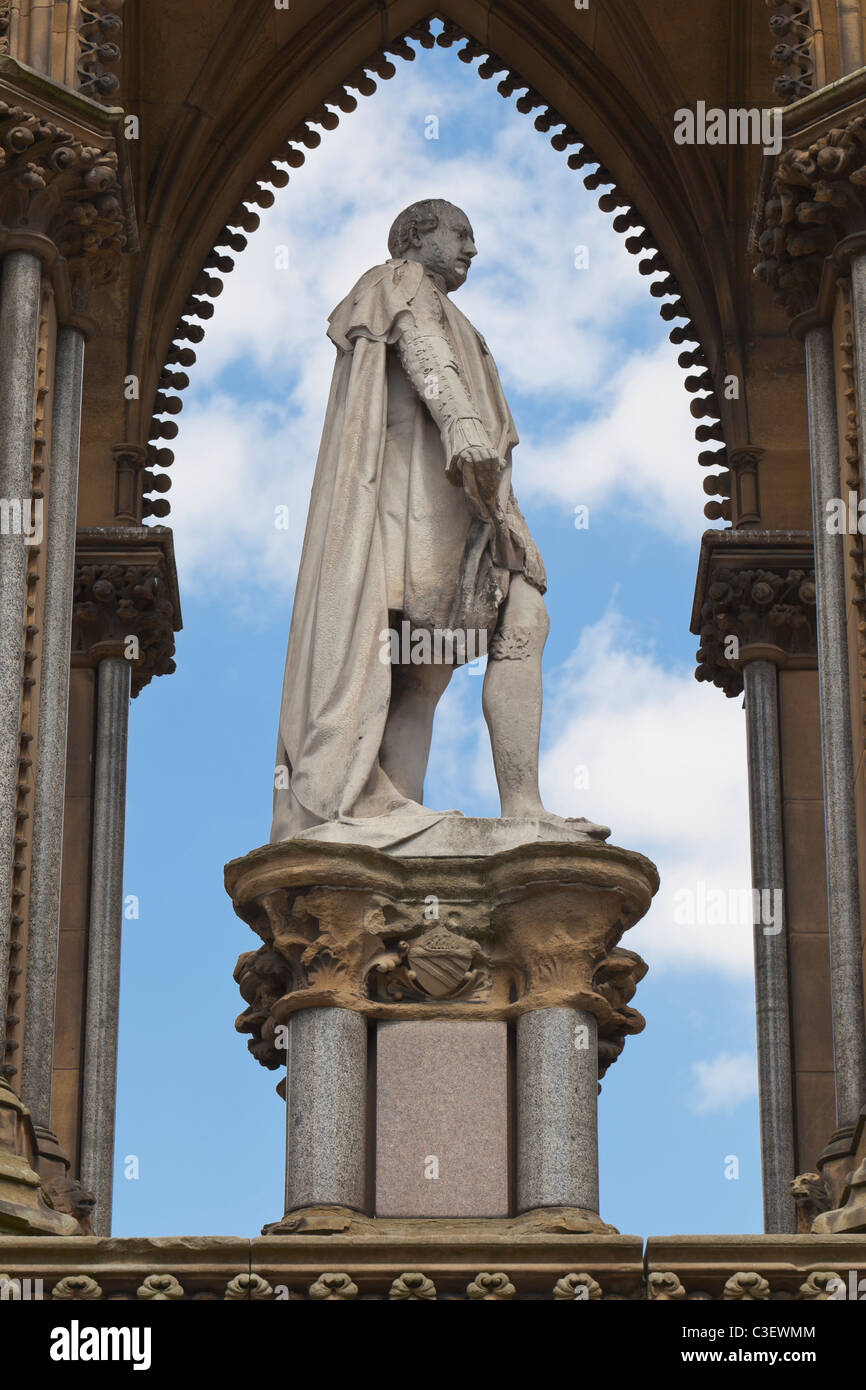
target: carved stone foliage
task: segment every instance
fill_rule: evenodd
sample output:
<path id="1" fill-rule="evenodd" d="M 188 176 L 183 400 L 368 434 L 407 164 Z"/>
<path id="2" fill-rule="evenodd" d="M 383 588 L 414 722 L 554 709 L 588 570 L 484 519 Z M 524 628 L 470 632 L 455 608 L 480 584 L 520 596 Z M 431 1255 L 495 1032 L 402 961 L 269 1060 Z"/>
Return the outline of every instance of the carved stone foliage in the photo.
<path id="1" fill-rule="evenodd" d="M 406 1272 L 393 1281 L 388 1295 L 390 1300 L 436 1301 L 436 1286 L 430 1278 L 419 1272 Z"/>
<path id="2" fill-rule="evenodd" d="M 563 1230 L 520 1227 L 520 1219 L 401 1219 L 380 1221 L 351 1212 L 352 1224 L 328 1255 L 324 1247 L 334 1241 L 322 1230 L 252 1241 L 221 1237 L 122 1239 L 99 1243 L 74 1236 L 46 1241 L 6 1233 L 0 1275 L 0 1303 L 37 1296 L 61 1303 L 107 1301 L 609 1301 L 845 1301 L 859 1297 L 866 1286 L 863 1241 L 839 1242 L 837 1237 L 712 1237 L 680 1245 L 678 1257 L 656 1268 L 636 1238 L 562 1243 Z M 407 1258 L 407 1249 L 425 1252 L 414 1267 Z"/>
<path id="3" fill-rule="evenodd" d="M 56 1300 L 65 1301 L 96 1301 L 102 1299 L 102 1290 L 98 1283 L 88 1275 L 82 1274 L 63 1277 L 51 1290 L 51 1297 Z"/>
<path id="4" fill-rule="evenodd" d="M 509 1280 L 507 1274 L 500 1272 L 490 1273 L 481 1271 L 467 1287 L 467 1295 L 470 1300 L 478 1300 L 489 1301 L 504 1300 L 513 1298 L 516 1292 L 515 1286 Z"/>
<path id="5" fill-rule="evenodd" d="M 91 286 L 113 279 L 118 271 L 118 255 L 127 244 L 130 228 L 118 171 L 118 157 L 107 136 L 69 122 L 65 125 L 40 110 L 37 102 L 28 100 L 26 106 L 0 78 L 0 222 L 7 228 L 40 234 L 53 241 L 68 267 L 75 307 L 85 309 Z"/>
<path id="6" fill-rule="evenodd" d="M 626 1037 L 641 1030 L 645 1024 L 642 1015 L 628 1004 L 649 967 L 641 957 L 631 950 L 617 946 L 612 948 L 594 976 L 593 987 L 610 1005 L 615 1026 L 600 1027 L 598 1036 L 599 1076 L 603 1075 L 609 1065 L 615 1061 L 624 1047 Z"/>
<path id="7" fill-rule="evenodd" d="M 121 58 L 119 41 L 123 25 L 120 15 L 125 0 L 88 0 L 81 5 L 78 31 L 80 52 L 77 68 L 79 90 L 94 99 L 107 99 L 117 91 L 119 84 L 118 76 L 108 69 L 118 64 Z"/>
<path id="8" fill-rule="evenodd" d="M 286 1025 L 293 1012 L 310 1007 L 345 1007 L 379 1019 L 430 1017 L 508 1019 L 534 1008 L 574 1006 L 591 1011 L 598 1019 L 600 1075 L 619 1056 L 627 1036 L 643 1029 L 644 1019 L 629 1003 L 647 968 L 639 956 L 618 946 L 621 935 L 645 913 L 658 882 L 653 866 L 641 856 L 595 842 L 579 845 L 528 845 L 483 859 L 398 860 L 372 849 L 297 841 L 267 847 L 227 866 L 226 883 L 237 911 L 263 941 L 260 947 L 239 956 L 234 975 L 247 1007 L 235 1022 L 237 1030 L 250 1035 L 249 1050 L 261 1064 L 273 1070 L 285 1063 Z"/>
<path id="9" fill-rule="evenodd" d="M 225 1301 L 265 1301 L 273 1298 L 273 1290 L 268 1281 L 254 1273 L 243 1273 L 236 1276 L 228 1282 L 224 1296 Z"/>
<path id="10" fill-rule="evenodd" d="M 602 1300 L 602 1289 L 598 1282 L 587 1273 L 569 1273 L 558 1280 L 554 1286 L 553 1297 L 555 1301 L 562 1301 L 566 1300 L 577 1301 Z"/>
<path id="11" fill-rule="evenodd" d="M 782 658 L 812 658 L 816 655 L 815 594 L 814 571 L 801 569 L 778 570 L 721 567 L 711 573 L 700 612 L 700 647 L 697 654 L 696 678 L 700 681 L 711 681 L 731 697 L 743 691 L 741 658 L 744 648 L 770 649 Z"/>
<path id="12" fill-rule="evenodd" d="M 11 0 L 0 0 L 0 55 L 9 53 L 9 36 L 10 20 Z"/>
<path id="13" fill-rule="evenodd" d="M 175 1277 L 169 1274 L 152 1274 L 147 1276 L 137 1290 L 137 1296 L 141 1300 L 165 1301 L 182 1299 L 184 1295 L 183 1287 Z"/>
<path id="14" fill-rule="evenodd" d="M 773 10 L 769 25 L 776 42 L 771 54 L 771 60 L 783 70 L 774 83 L 774 89 L 785 103 L 793 101 L 813 90 L 815 83 L 815 70 L 813 50 L 814 34 L 810 0 L 765 0 L 765 4 Z"/>
<path id="15" fill-rule="evenodd" d="M 358 1288 L 347 1273 L 337 1273 L 324 1273 L 309 1287 L 309 1295 L 311 1299 L 325 1301 L 345 1301 L 357 1298 Z"/>
<path id="16" fill-rule="evenodd" d="M 812 1272 L 799 1288 L 799 1298 L 805 1301 L 828 1301 L 834 1298 L 840 1287 L 845 1288 L 845 1282 L 840 1275 L 832 1271 L 825 1270 Z"/>
<path id="17" fill-rule="evenodd" d="M 155 676 L 174 672 L 174 632 L 180 625 L 170 533 L 161 528 L 108 528 L 79 533 L 74 586 L 72 652 L 74 665 L 91 665 L 108 655 L 124 656 L 132 664 L 132 693 L 134 697 Z"/>
<path id="18" fill-rule="evenodd" d="M 724 1301 L 736 1301 L 740 1300 L 751 1301 L 769 1299 L 770 1285 L 764 1277 L 755 1272 L 738 1272 L 730 1277 L 725 1283 L 722 1296 Z"/>
<path id="19" fill-rule="evenodd" d="M 649 1300 L 666 1301 L 679 1301 L 685 1299 L 686 1291 L 678 1276 L 672 1272 L 664 1272 L 658 1271 L 649 1274 L 647 1282 L 647 1296 Z"/>
<path id="20" fill-rule="evenodd" d="M 855 116 L 843 126 L 829 129 L 804 149 L 786 148 L 779 157 L 763 213 L 763 228 L 757 241 L 762 257 L 755 272 L 774 292 L 774 298 L 792 317 L 815 306 L 824 260 L 844 236 L 866 229 L 866 116 Z"/>

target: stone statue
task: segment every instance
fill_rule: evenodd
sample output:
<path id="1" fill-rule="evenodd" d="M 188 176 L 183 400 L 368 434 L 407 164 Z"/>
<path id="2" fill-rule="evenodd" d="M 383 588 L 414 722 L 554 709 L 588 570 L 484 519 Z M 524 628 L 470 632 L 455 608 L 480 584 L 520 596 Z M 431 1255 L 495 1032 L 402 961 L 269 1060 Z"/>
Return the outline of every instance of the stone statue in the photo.
<path id="1" fill-rule="evenodd" d="M 511 489 L 511 453 L 519 439 L 486 341 L 449 297 L 464 283 L 477 250 L 467 216 L 445 200 L 425 200 L 403 210 L 390 229 L 389 260 L 365 273 L 328 320 L 337 357 L 312 491 L 289 636 L 277 747 L 272 843 L 302 835 L 435 853 L 433 828 L 446 817 L 468 826 L 456 812 L 432 812 L 421 805 L 435 710 L 456 665 L 487 651 L 482 697 L 504 818 L 561 828 L 555 839 L 609 833 L 583 820 L 565 821 L 544 811 L 538 789 L 542 653 L 548 630 L 545 569 Z"/>

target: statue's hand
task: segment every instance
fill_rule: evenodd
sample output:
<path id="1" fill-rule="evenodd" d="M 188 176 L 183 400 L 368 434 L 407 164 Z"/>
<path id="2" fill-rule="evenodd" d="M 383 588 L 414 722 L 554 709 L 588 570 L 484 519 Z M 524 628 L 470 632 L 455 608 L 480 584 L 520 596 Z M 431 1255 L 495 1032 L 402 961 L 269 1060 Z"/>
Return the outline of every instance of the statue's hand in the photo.
<path id="1" fill-rule="evenodd" d="M 492 455 L 489 449 L 474 447 L 461 452 L 471 456 L 461 459 L 461 472 L 464 492 L 471 510 L 479 519 L 488 522 L 502 511 L 502 501 L 498 494 L 507 463 L 497 455 Z"/>
<path id="2" fill-rule="evenodd" d="M 475 417 L 462 417 L 452 421 L 444 437 L 448 462 L 446 470 L 450 480 L 459 486 L 466 483 L 468 475 L 477 475 L 479 483 L 489 475 L 495 481 L 505 464 L 500 460 L 481 420 Z"/>
<path id="3" fill-rule="evenodd" d="M 470 446 L 460 451 L 455 458 L 463 478 L 464 487 L 471 496 L 477 492 L 483 497 L 493 498 L 496 493 L 500 476 L 507 466 L 506 462 L 487 448 L 480 446 Z"/>
<path id="4" fill-rule="evenodd" d="M 495 477 L 506 467 L 505 461 L 497 455 L 491 453 L 490 449 L 482 446 L 475 445 L 466 447 L 460 450 L 456 456 L 457 465 L 462 469 L 468 464 L 475 466 L 476 471 L 489 472 Z"/>

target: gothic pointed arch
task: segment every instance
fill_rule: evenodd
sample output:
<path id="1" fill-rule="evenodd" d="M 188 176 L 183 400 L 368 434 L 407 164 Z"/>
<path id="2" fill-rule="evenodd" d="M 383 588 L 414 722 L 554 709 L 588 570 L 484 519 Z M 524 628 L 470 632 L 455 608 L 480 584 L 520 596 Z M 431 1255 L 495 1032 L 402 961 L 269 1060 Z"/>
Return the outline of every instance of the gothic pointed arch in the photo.
<path id="1" fill-rule="evenodd" d="M 143 235 L 135 282 L 129 371 L 141 381 L 139 398 L 128 403 L 125 439 L 132 442 L 117 460 L 145 495 L 136 515 L 166 516 L 168 475 L 154 471 L 173 462 L 170 448 L 194 356 L 227 274 L 258 224 L 258 213 L 343 118 L 415 56 L 416 45 L 447 47 L 534 122 L 598 198 L 647 275 L 657 275 L 650 288 L 692 374 L 687 379 L 703 462 L 723 469 L 705 482 L 705 490 L 723 499 L 708 503 L 708 517 L 731 519 L 727 455 L 750 442 L 747 402 L 741 395 L 727 400 L 723 382 L 743 375 L 743 321 L 739 269 L 732 261 L 725 190 L 706 147 L 674 144 L 675 111 L 689 105 L 648 18 L 626 0 L 608 0 L 593 28 L 562 18 L 559 6 L 507 0 L 481 5 L 449 0 L 430 13 L 429 2 L 329 5 L 310 23 L 292 28 L 291 12 L 268 17 L 274 32 L 263 42 L 260 5 L 242 0 L 219 30 L 169 128 L 160 132 L 159 160 L 154 161 L 144 133 L 137 192 Z M 139 52 L 147 54 L 146 13 L 135 11 Z M 727 21 L 715 5 L 720 35 Z M 766 54 L 767 87 L 774 72 Z"/>

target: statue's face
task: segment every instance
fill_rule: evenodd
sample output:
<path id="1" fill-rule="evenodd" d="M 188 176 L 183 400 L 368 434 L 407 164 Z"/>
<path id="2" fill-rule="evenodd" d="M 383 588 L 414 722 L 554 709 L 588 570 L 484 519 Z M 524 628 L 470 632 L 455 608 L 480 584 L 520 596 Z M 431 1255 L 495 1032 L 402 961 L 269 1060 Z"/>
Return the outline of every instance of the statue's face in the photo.
<path id="1" fill-rule="evenodd" d="M 451 204 L 443 209 L 438 226 L 434 231 L 415 234 L 413 247 L 407 253 L 408 257 L 420 261 L 428 271 L 440 275 L 449 291 L 456 290 L 465 282 L 470 264 L 477 253 L 472 230 L 465 213 Z"/>

